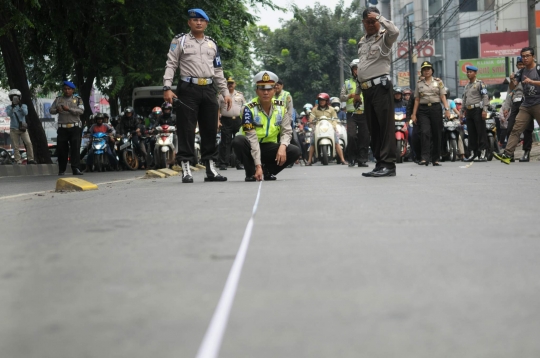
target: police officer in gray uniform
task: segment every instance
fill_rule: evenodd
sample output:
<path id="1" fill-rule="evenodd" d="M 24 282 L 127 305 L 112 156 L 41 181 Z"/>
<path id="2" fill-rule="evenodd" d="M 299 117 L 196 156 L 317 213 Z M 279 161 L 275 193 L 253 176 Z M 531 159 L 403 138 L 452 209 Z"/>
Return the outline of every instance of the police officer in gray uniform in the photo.
<path id="1" fill-rule="evenodd" d="M 366 35 L 360 41 L 358 45 L 359 60 L 357 74 L 357 86 L 354 99 L 361 102 L 359 94 L 362 90 L 365 103 L 364 112 L 367 118 L 371 139 L 371 145 L 373 154 L 377 161 L 376 168 L 371 172 L 361 174 L 367 177 L 373 177 L 396 176 L 396 170 L 395 164 L 396 158 L 396 144 L 394 123 L 393 86 L 389 78 L 391 59 L 391 50 L 392 46 L 399 36 L 399 29 L 390 21 L 382 16 L 377 8 L 371 7 L 364 10 L 362 17 Z"/>
<path id="2" fill-rule="evenodd" d="M 190 33 L 176 35 L 171 43 L 163 81 L 164 100 L 175 105 L 177 109 L 178 145 L 177 160 L 181 165 L 183 173 L 182 178 L 182 183 L 192 183 L 193 179 L 190 169 L 190 164 L 196 164 L 196 156 L 194 148 L 196 126 L 198 122 L 201 139 L 201 158 L 206 167 L 206 176 L 205 181 L 224 181 L 228 180 L 217 172 L 215 163 L 218 158 L 216 139 L 218 124 L 218 102 L 212 83 L 216 82 L 229 111 L 232 101 L 226 85 L 219 53 L 216 42 L 211 38 L 203 34 L 210 19 L 202 9 L 188 9 Z M 180 78 L 175 95 L 171 88 L 176 68 L 180 68 Z"/>
<path id="3" fill-rule="evenodd" d="M 59 175 L 64 175 L 67 167 L 68 157 L 69 156 L 73 175 L 83 175 L 79 168 L 80 160 L 81 132 L 81 124 L 80 117 L 84 112 L 84 107 L 82 99 L 78 96 L 73 94 L 76 87 L 72 82 L 64 81 L 62 89 L 63 95 L 56 98 L 50 108 L 50 114 L 58 114 L 57 147 L 59 171 Z"/>
<path id="4" fill-rule="evenodd" d="M 486 154 L 488 147 L 488 139 L 484 120 L 487 118 L 487 113 L 489 102 L 486 85 L 480 80 L 476 78 L 478 68 L 474 66 L 466 66 L 467 74 L 470 83 L 466 85 L 463 95 L 463 105 L 460 112 L 460 119 L 466 116 L 467 123 L 469 147 L 471 154 L 469 158 L 464 161 L 469 162 L 475 160 L 483 162 L 487 161 Z"/>

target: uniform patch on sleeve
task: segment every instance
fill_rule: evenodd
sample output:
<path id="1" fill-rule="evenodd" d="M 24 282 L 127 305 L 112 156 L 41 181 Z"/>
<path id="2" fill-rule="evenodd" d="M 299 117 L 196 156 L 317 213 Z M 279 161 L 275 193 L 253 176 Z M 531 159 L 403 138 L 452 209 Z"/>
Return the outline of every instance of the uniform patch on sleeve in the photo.
<path id="1" fill-rule="evenodd" d="M 275 100 L 274 99 L 273 104 L 280 106 L 283 106 L 284 105 L 283 101 L 279 100 Z"/>
<path id="2" fill-rule="evenodd" d="M 242 126 L 244 131 L 246 132 L 254 129 L 253 118 L 252 114 L 248 106 L 245 106 L 243 111 L 242 120 Z"/>
<path id="3" fill-rule="evenodd" d="M 170 51 L 173 52 L 174 52 L 177 47 L 177 44 L 175 43 L 171 43 L 170 47 Z"/>

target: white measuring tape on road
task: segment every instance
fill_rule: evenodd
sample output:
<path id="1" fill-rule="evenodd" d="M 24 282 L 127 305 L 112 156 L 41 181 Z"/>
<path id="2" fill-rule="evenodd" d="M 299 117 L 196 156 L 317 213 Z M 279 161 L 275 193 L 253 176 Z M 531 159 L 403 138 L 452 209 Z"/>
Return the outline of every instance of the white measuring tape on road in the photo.
<path id="1" fill-rule="evenodd" d="M 228 321 L 230 313 L 234 300 L 238 285 L 251 237 L 252 231 L 254 224 L 254 219 L 259 202 L 262 185 L 261 180 L 251 216 L 244 233 L 243 238 L 228 276 L 224 289 L 203 340 L 197 354 L 196 358 L 214 358 L 218 357 L 219 352 Z"/>

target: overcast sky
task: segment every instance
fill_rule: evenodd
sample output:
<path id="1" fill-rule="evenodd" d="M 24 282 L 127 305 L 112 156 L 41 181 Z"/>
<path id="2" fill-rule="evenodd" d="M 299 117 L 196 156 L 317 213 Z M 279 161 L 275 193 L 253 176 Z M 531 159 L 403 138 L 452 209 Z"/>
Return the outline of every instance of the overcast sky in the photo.
<path id="1" fill-rule="evenodd" d="M 259 12 L 254 15 L 259 16 L 260 20 L 256 23 L 259 25 L 265 25 L 269 27 L 274 30 L 280 26 L 279 20 L 280 18 L 288 20 L 293 18 L 292 11 L 285 12 L 277 11 L 272 11 L 268 9 L 262 9 L 259 7 Z M 339 0 L 327 0 L 320 2 L 321 1 L 305 0 L 298 0 L 294 1 L 288 0 L 275 0 L 272 2 L 278 6 L 290 9 L 290 5 L 294 3 L 300 8 L 311 7 L 317 2 L 319 2 L 324 5 L 332 9 L 339 3 Z M 345 7 L 350 6 L 351 0 L 344 0 Z"/>

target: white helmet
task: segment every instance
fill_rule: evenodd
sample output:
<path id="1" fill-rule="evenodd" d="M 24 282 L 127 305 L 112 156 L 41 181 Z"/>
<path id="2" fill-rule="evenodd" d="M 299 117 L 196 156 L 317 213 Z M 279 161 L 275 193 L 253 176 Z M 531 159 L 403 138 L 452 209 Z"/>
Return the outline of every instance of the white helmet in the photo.
<path id="1" fill-rule="evenodd" d="M 22 96 L 21 92 L 17 89 L 11 89 L 8 94 L 8 97 L 11 99 L 13 96 L 17 96 L 22 97 Z"/>
<path id="2" fill-rule="evenodd" d="M 358 66 L 359 62 L 360 62 L 359 59 L 354 59 L 349 65 L 351 69 Z"/>
<path id="3" fill-rule="evenodd" d="M 457 104 L 462 104 L 462 102 L 463 102 L 461 98 L 457 98 L 453 101 Z"/>
<path id="4" fill-rule="evenodd" d="M 303 110 L 300 114 L 300 116 L 305 116 L 306 114 Z"/>

